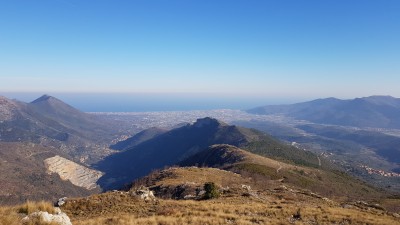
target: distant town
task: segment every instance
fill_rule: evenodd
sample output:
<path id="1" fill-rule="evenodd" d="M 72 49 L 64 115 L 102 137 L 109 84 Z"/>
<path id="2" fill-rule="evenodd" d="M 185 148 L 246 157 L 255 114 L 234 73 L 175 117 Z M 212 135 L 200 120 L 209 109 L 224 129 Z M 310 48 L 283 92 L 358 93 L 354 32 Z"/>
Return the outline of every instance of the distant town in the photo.
<path id="1" fill-rule="evenodd" d="M 374 174 L 386 177 L 400 177 L 400 174 L 398 173 L 392 172 L 388 172 L 383 170 L 377 169 L 372 168 L 365 165 L 361 165 L 360 167 L 364 169 L 369 173 L 367 174 Z"/>

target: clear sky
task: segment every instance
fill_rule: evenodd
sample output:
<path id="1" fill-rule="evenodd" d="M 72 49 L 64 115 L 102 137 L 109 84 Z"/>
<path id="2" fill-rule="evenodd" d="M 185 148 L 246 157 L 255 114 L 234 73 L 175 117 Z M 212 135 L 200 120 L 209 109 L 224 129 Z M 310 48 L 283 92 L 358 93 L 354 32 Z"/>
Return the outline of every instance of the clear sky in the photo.
<path id="1" fill-rule="evenodd" d="M 232 0 L 10 0 L 0 0 L 0 92 L 74 93 L 114 93 L 203 94 L 225 96 L 256 96 L 268 98 L 310 98 L 331 97 L 348 98 L 375 95 L 389 95 L 400 97 L 400 1 L 395 0 Z"/>

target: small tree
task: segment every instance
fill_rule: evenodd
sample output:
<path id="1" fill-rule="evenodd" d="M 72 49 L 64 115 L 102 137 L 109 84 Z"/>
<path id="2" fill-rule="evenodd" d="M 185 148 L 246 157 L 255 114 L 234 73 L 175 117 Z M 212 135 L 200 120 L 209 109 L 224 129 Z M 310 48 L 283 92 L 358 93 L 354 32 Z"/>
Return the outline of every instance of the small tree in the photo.
<path id="1" fill-rule="evenodd" d="M 204 197 L 206 199 L 218 198 L 220 195 L 219 191 L 218 190 L 217 185 L 213 182 L 208 182 L 204 184 L 204 188 L 205 192 Z"/>

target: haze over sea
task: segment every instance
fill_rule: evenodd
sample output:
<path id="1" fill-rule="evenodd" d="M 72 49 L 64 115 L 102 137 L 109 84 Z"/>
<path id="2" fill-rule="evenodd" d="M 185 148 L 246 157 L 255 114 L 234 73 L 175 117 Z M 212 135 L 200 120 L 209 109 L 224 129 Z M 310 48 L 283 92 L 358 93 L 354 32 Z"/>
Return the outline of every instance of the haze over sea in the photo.
<path id="1" fill-rule="evenodd" d="M 174 93 L 85 93 L 20 93 L 0 92 L 0 95 L 4 96 L 8 98 L 15 99 L 26 102 L 30 102 L 44 94 L 48 94 L 61 100 L 80 110 L 87 112 L 135 112 L 158 111 L 177 111 L 198 110 L 221 109 L 246 109 L 267 104 L 281 104 L 298 102 L 305 99 L 300 99 L 276 97 L 249 96 L 245 95 L 240 97 L 231 95 L 212 94 Z"/>

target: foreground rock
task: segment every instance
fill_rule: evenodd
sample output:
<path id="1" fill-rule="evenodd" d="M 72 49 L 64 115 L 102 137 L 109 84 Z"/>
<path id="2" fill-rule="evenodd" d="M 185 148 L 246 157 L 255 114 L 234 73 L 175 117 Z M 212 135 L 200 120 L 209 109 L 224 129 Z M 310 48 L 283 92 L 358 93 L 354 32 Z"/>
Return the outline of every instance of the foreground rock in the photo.
<path id="1" fill-rule="evenodd" d="M 36 222 L 34 221 L 38 221 L 46 223 L 51 223 L 61 225 L 72 225 L 72 224 L 69 217 L 58 208 L 56 214 L 49 214 L 51 213 L 41 211 L 32 213 L 22 219 L 22 224 L 32 224 Z"/>
<path id="2" fill-rule="evenodd" d="M 155 200 L 155 197 L 153 191 L 149 190 L 149 188 L 145 187 L 140 187 L 140 188 L 133 192 L 131 192 L 131 195 L 135 196 L 141 199 L 146 201 L 150 201 Z"/>

